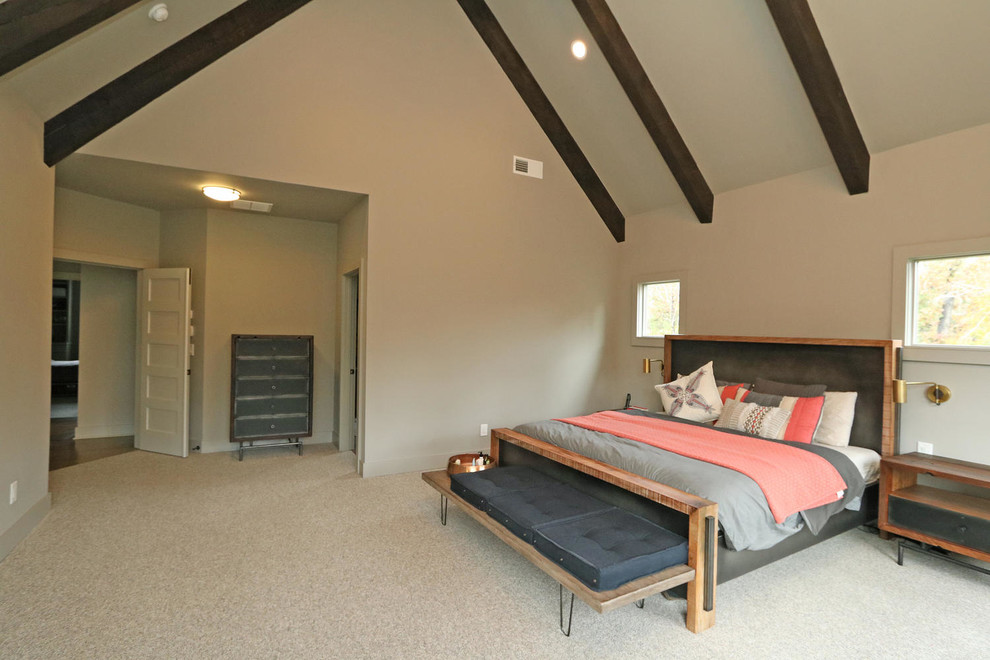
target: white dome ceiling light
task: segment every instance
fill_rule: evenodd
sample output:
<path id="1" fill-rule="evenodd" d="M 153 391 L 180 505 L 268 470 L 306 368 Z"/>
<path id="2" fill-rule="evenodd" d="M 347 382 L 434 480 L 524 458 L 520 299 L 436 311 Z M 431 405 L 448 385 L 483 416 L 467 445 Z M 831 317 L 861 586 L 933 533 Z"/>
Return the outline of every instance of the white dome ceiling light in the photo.
<path id="1" fill-rule="evenodd" d="M 241 193 L 233 188 L 218 186 L 206 186 L 202 188 L 203 194 L 212 199 L 222 202 L 230 202 L 240 199 Z"/>

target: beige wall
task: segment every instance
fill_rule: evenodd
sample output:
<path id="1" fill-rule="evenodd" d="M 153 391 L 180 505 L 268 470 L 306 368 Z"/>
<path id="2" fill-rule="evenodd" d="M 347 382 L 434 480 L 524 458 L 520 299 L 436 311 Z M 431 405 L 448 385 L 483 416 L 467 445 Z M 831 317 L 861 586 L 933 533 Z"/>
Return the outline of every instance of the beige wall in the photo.
<path id="1" fill-rule="evenodd" d="M 614 293 L 621 306 L 612 329 L 616 343 L 624 347 L 618 356 L 620 389 L 632 390 L 636 402 L 656 408 L 660 402 L 652 387 L 656 377 L 639 372 L 642 356 L 659 356 L 662 351 L 631 346 L 633 307 L 632 284 L 639 275 L 668 270 L 683 271 L 682 333 L 819 337 L 884 338 L 891 337 L 892 263 L 894 246 L 990 236 L 990 124 L 878 154 L 872 157 L 870 193 L 849 197 L 834 167 L 816 170 L 721 194 L 716 198 L 714 222 L 707 227 L 696 222 L 685 204 L 631 218 L 621 253 L 619 281 Z M 903 371 L 911 380 L 930 380 L 938 376 L 955 391 L 957 381 L 973 397 L 939 407 L 922 403 L 903 407 L 902 450 L 913 451 L 918 439 L 934 440 L 940 453 L 961 459 L 990 461 L 985 441 L 975 439 L 974 429 L 990 428 L 990 408 L 974 402 L 990 397 L 990 367 L 907 363 Z"/>
<path id="2" fill-rule="evenodd" d="M 55 194 L 55 220 L 54 251 L 56 258 L 102 264 L 108 264 L 138 268 L 156 267 L 158 262 L 159 238 L 159 213 L 153 210 L 58 187 Z"/>
<path id="3" fill-rule="evenodd" d="M 207 232 L 207 212 L 204 208 L 196 210 L 170 211 L 162 213 L 160 232 L 159 256 L 161 268 L 190 268 L 192 323 L 194 334 L 191 341 L 195 351 L 190 360 L 189 439 L 191 449 L 202 445 L 204 416 L 203 407 L 205 380 L 204 355 L 207 316 L 205 306 L 206 292 Z"/>
<path id="4" fill-rule="evenodd" d="M 0 560 L 41 520 L 49 508 L 48 475 L 53 208 L 54 174 L 43 162 L 43 122 L 0 88 L 0 261 L 0 345 L 0 416 L 3 420 L 0 430 Z M 18 481 L 18 501 L 8 505 L 10 483 Z"/>
<path id="5" fill-rule="evenodd" d="M 352 272 L 360 267 L 362 260 L 367 258 L 368 248 L 367 241 L 368 233 L 369 199 L 365 196 L 338 224 L 338 251 L 337 260 L 338 274 L 342 275 Z"/>
<path id="6" fill-rule="evenodd" d="M 136 317 L 137 271 L 129 269 L 83 265 L 81 271 L 79 367 L 79 406 L 78 423 L 75 434 L 75 439 L 125 436 L 134 434 L 135 404 Z"/>
<path id="7" fill-rule="evenodd" d="M 369 193 L 365 415 L 366 475 L 442 466 L 449 454 L 486 446 L 478 424 L 512 425 L 538 417 L 572 414 L 614 403 L 617 396 L 600 378 L 615 250 L 610 236 L 456 3 L 400 0 L 373 3 L 345 0 L 310 3 L 85 147 L 88 153 Z M 513 154 L 545 161 L 544 181 L 511 174 Z M 210 298 L 209 334 L 215 332 Z"/>
<path id="8" fill-rule="evenodd" d="M 223 451 L 237 446 L 229 444 L 230 334 L 294 334 L 314 336 L 314 436 L 306 442 L 332 442 L 335 406 L 333 370 L 336 340 L 335 320 L 336 226 L 332 224 L 225 211 L 212 211 L 208 212 L 207 234 L 206 321 L 205 342 L 201 344 L 204 354 L 203 451 Z"/>

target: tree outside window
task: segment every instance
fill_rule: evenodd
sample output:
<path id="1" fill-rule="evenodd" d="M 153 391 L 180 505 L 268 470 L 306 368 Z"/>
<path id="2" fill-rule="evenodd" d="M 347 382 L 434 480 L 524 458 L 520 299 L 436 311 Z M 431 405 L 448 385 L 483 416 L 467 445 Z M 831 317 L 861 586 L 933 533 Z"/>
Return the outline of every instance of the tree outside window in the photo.
<path id="1" fill-rule="evenodd" d="M 913 344 L 990 347 L 990 254 L 919 260 L 914 262 L 913 314 Z"/>
<path id="2" fill-rule="evenodd" d="M 680 282 L 674 281 L 641 283 L 639 294 L 639 328 L 638 337 L 660 337 L 670 334 L 677 334 L 679 326 L 679 304 Z"/>

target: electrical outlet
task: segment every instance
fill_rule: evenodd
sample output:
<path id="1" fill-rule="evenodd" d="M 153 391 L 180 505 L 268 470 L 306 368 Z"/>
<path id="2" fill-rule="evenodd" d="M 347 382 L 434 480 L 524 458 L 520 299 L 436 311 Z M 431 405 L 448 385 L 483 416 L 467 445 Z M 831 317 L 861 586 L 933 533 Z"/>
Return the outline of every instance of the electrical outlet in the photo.
<path id="1" fill-rule="evenodd" d="M 933 443 L 923 442 L 918 441 L 917 445 L 917 449 L 918 453 L 933 455 Z"/>
<path id="2" fill-rule="evenodd" d="M 18 493 L 18 481 L 14 481 L 10 483 L 9 492 L 9 504 L 13 505 L 17 501 Z"/>
<path id="3" fill-rule="evenodd" d="M 481 424 L 480 427 L 480 431 L 479 435 L 482 437 L 487 437 L 489 433 L 489 429 L 488 424 Z"/>

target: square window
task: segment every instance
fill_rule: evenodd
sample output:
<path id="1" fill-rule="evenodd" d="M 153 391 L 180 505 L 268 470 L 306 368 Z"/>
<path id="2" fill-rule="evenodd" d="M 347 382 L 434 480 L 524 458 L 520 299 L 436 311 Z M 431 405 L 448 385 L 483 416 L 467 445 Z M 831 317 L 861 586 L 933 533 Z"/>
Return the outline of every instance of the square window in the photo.
<path id="1" fill-rule="evenodd" d="M 639 338 L 661 338 L 668 334 L 678 334 L 679 330 L 680 295 L 680 280 L 671 280 L 669 281 L 645 282 L 639 284 L 637 288 L 637 330 L 635 335 Z"/>
<path id="2" fill-rule="evenodd" d="M 908 336 L 910 345 L 930 346 L 990 347 L 990 254 L 971 255 L 918 259 L 911 261 Z"/>

